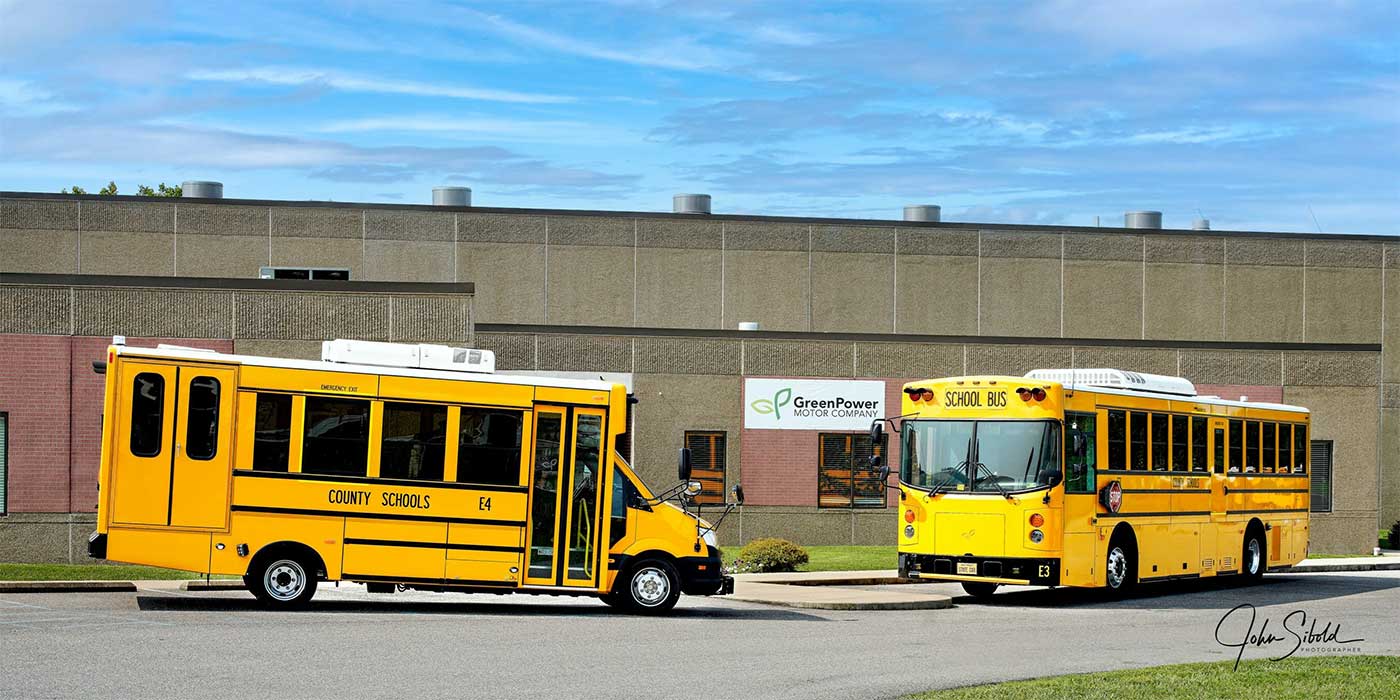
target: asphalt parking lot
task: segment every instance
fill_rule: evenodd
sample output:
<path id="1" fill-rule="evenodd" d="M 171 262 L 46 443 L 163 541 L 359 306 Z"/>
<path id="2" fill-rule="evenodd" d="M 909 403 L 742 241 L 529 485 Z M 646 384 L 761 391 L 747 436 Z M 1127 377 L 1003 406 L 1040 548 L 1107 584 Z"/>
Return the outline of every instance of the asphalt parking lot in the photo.
<path id="1" fill-rule="evenodd" d="M 1127 601 L 1105 601 L 1094 591 L 1027 589 L 1005 591 L 986 604 L 960 597 L 952 609 L 898 612 L 799 611 L 717 599 L 683 598 L 673 617 L 645 618 L 622 615 L 591 599 L 418 593 L 368 595 L 360 586 L 322 587 L 310 611 L 262 611 L 245 592 L 188 592 L 150 588 L 131 593 L 0 594 L 0 698 L 123 697 L 176 698 L 271 697 L 348 698 L 429 696 L 438 697 L 855 698 L 892 697 L 920 690 L 1026 677 L 1235 657 L 1239 648 L 1222 646 L 1214 639 L 1222 616 L 1242 602 L 1256 606 L 1253 630 L 1276 634 L 1282 641 L 1243 651 L 1246 659 L 1284 655 L 1296 642 L 1289 629 L 1337 630 L 1332 640 L 1306 644 L 1299 653 L 1400 653 L 1395 611 L 1400 608 L 1400 572 L 1272 575 L 1255 587 L 1203 581 L 1151 586 Z M 1247 609 L 1231 614 L 1219 632 L 1228 643 L 1242 639 L 1251 623 Z M 941 592 L 960 595 L 958 587 L 932 583 Z"/>

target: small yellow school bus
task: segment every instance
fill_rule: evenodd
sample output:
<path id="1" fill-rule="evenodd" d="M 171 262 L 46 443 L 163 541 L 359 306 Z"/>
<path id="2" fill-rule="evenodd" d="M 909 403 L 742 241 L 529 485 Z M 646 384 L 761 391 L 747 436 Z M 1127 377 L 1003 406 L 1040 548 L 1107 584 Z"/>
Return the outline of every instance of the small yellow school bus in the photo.
<path id="1" fill-rule="evenodd" d="M 491 352 L 450 347 L 337 340 L 324 342 L 322 362 L 233 355 L 180 347 L 134 348 L 118 337 L 96 369 L 106 374 L 98 523 L 88 545 L 91 557 L 213 574 L 241 575 L 254 596 L 273 606 L 302 606 L 314 595 L 318 580 L 363 582 L 371 592 L 389 593 L 401 587 L 440 591 L 591 595 L 631 612 L 660 613 L 672 608 L 680 595 L 731 594 L 733 581 L 724 575 L 713 526 L 688 510 L 699 483 L 689 481 L 688 453 L 681 451 L 681 484 L 655 496 L 614 449 L 626 431 L 629 398 L 622 384 L 495 374 Z"/>
<path id="2" fill-rule="evenodd" d="M 971 596 L 990 596 L 1000 584 L 1096 587 L 1124 593 L 1140 581 L 1232 575 L 1255 579 L 1271 567 L 1292 565 L 1305 557 L 1308 546 L 1309 482 L 1307 472 L 1309 412 L 1301 407 L 1200 396 L 1186 379 L 1107 369 L 1035 370 L 1024 377 L 972 376 L 910 382 L 904 389 L 899 423 L 899 572 L 904 578 L 960 581 Z M 884 427 L 879 420 L 871 427 L 875 445 L 880 443 Z"/>

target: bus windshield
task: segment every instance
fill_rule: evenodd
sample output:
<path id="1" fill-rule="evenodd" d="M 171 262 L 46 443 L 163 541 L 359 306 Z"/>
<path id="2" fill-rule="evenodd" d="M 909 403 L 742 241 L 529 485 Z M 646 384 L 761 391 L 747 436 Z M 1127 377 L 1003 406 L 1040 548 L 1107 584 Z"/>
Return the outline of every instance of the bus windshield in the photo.
<path id="1" fill-rule="evenodd" d="M 1056 421 L 991 421 L 911 420 L 904 422 L 900 477 L 903 482 L 912 486 L 928 489 L 992 492 L 1024 490 L 1048 486 L 1060 470 L 1060 428 Z"/>

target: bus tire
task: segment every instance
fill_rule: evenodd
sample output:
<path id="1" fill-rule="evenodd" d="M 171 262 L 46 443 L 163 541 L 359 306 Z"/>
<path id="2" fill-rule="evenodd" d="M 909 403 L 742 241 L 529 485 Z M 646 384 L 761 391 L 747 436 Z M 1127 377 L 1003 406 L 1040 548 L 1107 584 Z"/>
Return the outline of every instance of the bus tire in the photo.
<path id="1" fill-rule="evenodd" d="M 1246 532 L 1242 547 L 1241 561 L 1241 576 L 1247 583 L 1256 583 L 1261 580 L 1267 567 L 1264 540 L 1258 527 L 1250 527 Z"/>
<path id="2" fill-rule="evenodd" d="M 985 600 L 991 598 L 999 586 L 999 584 L 990 582 L 982 582 L 964 581 L 961 586 L 967 594 L 979 600 Z"/>
<path id="3" fill-rule="evenodd" d="M 1110 541 L 1105 562 L 1105 584 L 1111 596 L 1121 596 L 1126 595 L 1134 589 L 1137 583 L 1137 566 L 1134 547 L 1132 547 L 1127 537 L 1117 536 Z"/>
<path id="4" fill-rule="evenodd" d="M 666 613 L 674 607 L 680 596 L 680 578 L 674 566 L 661 559 L 648 559 L 636 563 L 629 567 L 625 576 L 619 581 L 620 587 L 615 587 L 615 595 L 619 597 L 622 607 L 633 613 L 648 615 L 657 615 Z"/>
<path id="5" fill-rule="evenodd" d="M 258 600 L 270 607 L 289 609 L 304 607 L 314 595 L 317 587 L 317 566 L 302 557 L 283 551 L 260 556 L 251 566 L 245 582 Z"/>

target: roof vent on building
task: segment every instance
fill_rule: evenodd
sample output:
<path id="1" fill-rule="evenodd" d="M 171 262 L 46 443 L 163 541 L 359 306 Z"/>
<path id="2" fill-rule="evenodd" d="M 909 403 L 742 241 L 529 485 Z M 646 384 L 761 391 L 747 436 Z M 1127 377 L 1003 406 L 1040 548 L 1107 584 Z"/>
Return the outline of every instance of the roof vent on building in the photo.
<path id="1" fill-rule="evenodd" d="M 1210 230 L 1210 223 L 1209 219 L 1203 218 L 1193 220 L 1192 229 L 1201 231 Z"/>
<path id="2" fill-rule="evenodd" d="M 1132 211 L 1124 213 L 1125 228 L 1140 229 L 1161 229 L 1162 225 L 1162 213 L 1158 211 Z"/>
<path id="3" fill-rule="evenodd" d="M 692 194 L 682 193 L 673 195 L 673 212 L 683 214 L 711 214 L 711 196 L 707 194 Z"/>
<path id="4" fill-rule="evenodd" d="M 447 186 L 433 187 L 432 194 L 432 205 L 437 206 L 448 206 L 471 207 L 471 189 L 467 187 Z"/>
<path id="5" fill-rule="evenodd" d="M 941 207 L 937 205 L 917 205 L 905 206 L 903 209 L 903 221 L 930 222 L 939 222 L 941 219 Z"/>
<path id="6" fill-rule="evenodd" d="M 198 181 L 193 180 L 181 182 L 181 196 L 185 198 L 203 198 L 214 199 L 223 198 L 223 183 L 215 181 Z"/>

